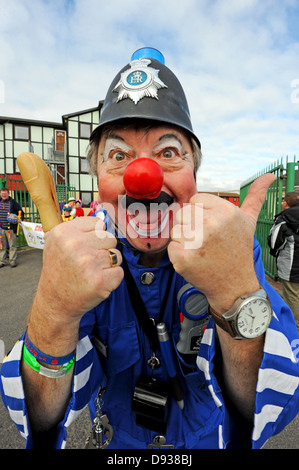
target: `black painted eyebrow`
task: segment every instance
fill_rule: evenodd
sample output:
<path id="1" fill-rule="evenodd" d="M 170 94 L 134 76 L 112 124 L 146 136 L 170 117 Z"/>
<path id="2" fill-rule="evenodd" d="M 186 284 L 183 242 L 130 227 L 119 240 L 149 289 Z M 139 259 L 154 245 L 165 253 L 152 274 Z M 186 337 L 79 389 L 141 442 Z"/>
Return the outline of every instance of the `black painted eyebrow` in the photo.
<path id="1" fill-rule="evenodd" d="M 116 139 L 122 141 L 124 141 L 124 139 L 120 136 L 119 135 L 112 132 L 108 134 L 105 139 L 106 141 L 110 139 Z"/>
<path id="2" fill-rule="evenodd" d="M 161 143 L 164 140 L 166 140 L 170 138 L 173 138 L 177 140 L 180 144 L 182 146 L 183 144 L 181 140 L 176 134 L 170 133 L 169 134 L 165 134 L 160 137 L 159 140 Z"/>

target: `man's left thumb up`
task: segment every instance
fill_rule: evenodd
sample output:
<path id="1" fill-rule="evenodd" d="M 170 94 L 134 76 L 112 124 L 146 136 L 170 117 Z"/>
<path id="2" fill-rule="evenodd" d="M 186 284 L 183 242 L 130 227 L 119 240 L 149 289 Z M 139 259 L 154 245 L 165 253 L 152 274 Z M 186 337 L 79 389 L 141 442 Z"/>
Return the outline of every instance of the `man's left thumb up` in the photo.
<path id="1" fill-rule="evenodd" d="M 275 175 L 271 173 L 266 173 L 255 180 L 251 185 L 248 193 L 241 206 L 241 210 L 250 217 L 253 223 L 256 224 L 259 213 L 264 203 L 268 189 L 273 184 L 276 179 Z"/>

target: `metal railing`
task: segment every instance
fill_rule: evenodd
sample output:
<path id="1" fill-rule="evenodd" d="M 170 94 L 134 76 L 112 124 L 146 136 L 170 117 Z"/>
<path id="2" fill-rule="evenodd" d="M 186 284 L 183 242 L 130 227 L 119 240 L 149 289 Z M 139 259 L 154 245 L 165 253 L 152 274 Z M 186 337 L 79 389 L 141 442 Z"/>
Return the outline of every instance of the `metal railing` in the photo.
<path id="1" fill-rule="evenodd" d="M 243 183 L 240 188 L 240 206 L 248 193 L 250 185 L 261 175 L 267 173 L 274 173 L 276 176 L 276 181 L 270 187 L 259 215 L 256 230 L 256 236 L 260 244 L 262 252 L 262 258 L 266 274 L 272 278 L 277 280 L 277 274 L 276 261 L 274 257 L 270 255 L 267 240 L 270 230 L 274 222 L 274 218 L 282 209 L 282 201 L 285 194 L 292 191 L 299 186 L 299 163 L 295 155 L 292 162 L 287 156 L 284 162 L 282 157 L 280 161 L 273 162 L 269 167 L 264 169 Z"/>
<path id="2" fill-rule="evenodd" d="M 24 220 L 30 222 L 36 223 L 40 223 L 40 218 L 38 210 L 36 206 L 33 202 L 27 189 L 21 177 L 19 178 L 11 177 L 7 175 L 0 175 L 0 189 L 3 187 L 7 187 L 10 192 L 10 196 L 18 202 L 22 208 L 24 212 L 25 216 Z M 58 202 L 62 209 L 63 204 L 68 201 L 69 197 L 76 197 L 76 191 L 75 187 L 62 184 L 56 184 L 56 190 Z M 17 238 L 17 244 L 18 248 L 22 247 L 27 246 L 26 240 L 23 233 L 22 229 L 20 229 L 19 234 Z"/>

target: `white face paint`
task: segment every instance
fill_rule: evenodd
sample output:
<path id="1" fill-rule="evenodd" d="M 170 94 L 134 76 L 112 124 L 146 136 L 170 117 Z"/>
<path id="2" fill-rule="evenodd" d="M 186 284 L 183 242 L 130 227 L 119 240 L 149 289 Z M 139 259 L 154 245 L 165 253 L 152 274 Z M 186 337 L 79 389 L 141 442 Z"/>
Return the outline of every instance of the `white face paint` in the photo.
<path id="1" fill-rule="evenodd" d="M 111 154 L 118 150 L 126 154 L 132 153 L 133 151 L 132 147 L 131 147 L 125 143 L 122 139 L 116 136 L 114 137 L 112 136 L 107 138 L 102 156 L 103 157 L 103 161 L 107 161 Z"/>
<path id="2" fill-rule="evenodd" d="M 183 147 L 181 140 L 177 137 L 173 135 L 169 134 L 171 135 L 166 134 L 159 139 L 159 143 L 153 148 L 153 152 L 157 154 L 164 150 L 168 148 L 172 148 L 176 150 L 179 154 L 182 154 L 182 145 Z"/>
<path id="3" fill-rule="evenodd" d="M 109 204 L 109 215 L 116 225 L 134 247 L 141 252 L 155 254 L 162 253 L 166 248 L 170 239 L 170 234 L 173 224 L 175 209 L 184 206 L 196 192 L 196 187 L 194 177 L 194 166 L 192 148 L 189 139 L 184 133 L 170 126 L 159 126 L 149 130 L 132 128 L 124 129 L 118 129 L 103 137 L 99 145 L 98 174 L 99 198 L 104 206 Z M 126 194 L 123 177 L 128 164 L 138 158 L 150 158 L 155 160 L 160 166 L 164 174 L 164 179 L 162 191 L 172 198 L 173 202 L 170 207 L 165 204 L 152 204 L 143 208 L 138 207 L 138 200 L 129 207 L 125 207 L 120 203 Z"/>
<path id="4" fill-rule="evenodd" d="M 160 165 L 171 163 L 176 159 L 176 163 L 178 163 L 178 159 L 192 161 L 192 158 L 186 149 L 185 151 L 182 141 L 175 134 L 167 134 L 161 137 L 156 145 L 152 149 L 151 154 L 141 155 L 137 155 L 132 147 L 125 143 L 122 138 L 117 135 L 111 134 L 113 135 L 108 136 L 106 140 L 104 150 L 102 154 L 102 162 L 109 161 L 109 165 L 114 165 L 119 167 L 120 164 L 126 165 L 133 159 L 140 157 L 152 158 L 159 161 Z"/>

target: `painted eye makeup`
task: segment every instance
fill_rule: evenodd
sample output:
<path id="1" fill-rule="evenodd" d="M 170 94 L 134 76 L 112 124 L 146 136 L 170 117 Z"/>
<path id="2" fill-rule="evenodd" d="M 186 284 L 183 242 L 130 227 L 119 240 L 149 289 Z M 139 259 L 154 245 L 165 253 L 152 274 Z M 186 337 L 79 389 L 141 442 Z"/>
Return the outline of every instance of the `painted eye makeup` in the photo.
<path id="1" fill-rule="evenodd" d="M 103 153 L 103 159 L 104 161 L 108 161 L 110 159 L 116 162 L 120 162 L 124 161 L 129 153 L 132 152 L 132 148 L 127 145 L 121 138 L 115 137 L 110 137 L 106 139 L 105 147 Z"/>

